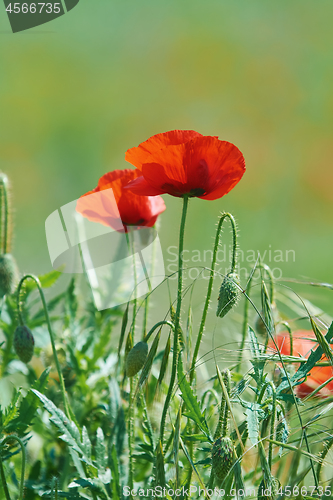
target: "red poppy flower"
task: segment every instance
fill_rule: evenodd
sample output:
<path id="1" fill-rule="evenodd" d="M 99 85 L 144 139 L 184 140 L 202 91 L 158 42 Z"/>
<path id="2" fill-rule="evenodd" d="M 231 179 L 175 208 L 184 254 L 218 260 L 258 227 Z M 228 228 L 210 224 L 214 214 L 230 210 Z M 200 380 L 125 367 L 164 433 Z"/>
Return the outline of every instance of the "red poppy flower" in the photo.
<path id="1" fill-rule="evenodd" d="M 138 196 L 123 188 L 130 182 L 140 176 L 140 171 L 136 169 L 125 169 L 123 170 L 115 170 L 104 175 L 100 179 L 96 188 L 80 197 L 77 203 L 76 210 L 91 221 L 100 223 L 114 228 L 119 231 L 123 231 L 125 226 L 143 226 L 152 227 L 155 223 L 159 214 L 163 212 L 166 208 L 163 200 L 160 196 L 156 197 L 144 196 Z"/>
<path id="2" fill-rule="evenodd" d="M 296 387 L 296 392 L 299 397 L 303 398 L 311 393 L 327 380 L 333 376 L 333 367 L 329 366 L 319 367 L 321 366 L 315 366 L 307 377 L 306 381 Z M 308 358 L 311 353 L 311 350 L 315 350 L 318 345 L 315 335 L 312 331 L 301 330 L 293 333 L 293 348 L 292 355 Z M 281 332 L 274 338 L 281 353 L 281 354 L 290 355 L 290 338 L 288 332 Z M 326 397 L 333 394 L 333 381 L 331 381 L 316 394 L 321 397 Z M 277 351 L 272 341 L 270 339 L 268 346 L 275 351 Z M 321 361 L 327 361 L 327 357 L 323 356 Z"/>
<path id="3" fill-rule="evenodd" d="M 126 188 L 137 194 L 154 196 L 166 193 L 177 197 L 181 197 L 186 194 L 190 196 L 210 200 L 214 200 L 220 198 L 229 192 L 241 179 L 245 171 L 245 162 L 242 153 L 232 144 L 212 136 L 205 136 L 193 131 L 174 130 L 169 132 L 158 134 L 152 137 L 138 146 L 128 150 L 125 157 L 127 161 L 137 167 L 141 172 L 141 176 L 130 183 Z"/>

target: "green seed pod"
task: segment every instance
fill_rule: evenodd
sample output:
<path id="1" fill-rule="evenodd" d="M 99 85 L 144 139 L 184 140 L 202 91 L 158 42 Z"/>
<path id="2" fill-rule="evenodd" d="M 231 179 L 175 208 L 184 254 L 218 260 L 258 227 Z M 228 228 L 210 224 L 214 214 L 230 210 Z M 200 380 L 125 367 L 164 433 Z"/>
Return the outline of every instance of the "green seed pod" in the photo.
<path id="1" fill-rule="evenodd" d="M 267 480 L 266 482 L 264 478 L 261 482 L 258 489 L 258 500 L 273 500 L 276 496 L 278 493 L 280 487 L 280 483 L 279 482 L 276 478 L 272 478 L 271 480 L 271 484 L 269 487 L 267 484 Z"/>
<path id="2" fill-rule="evenodd" d="M 258 334 L 263 336 L 267 336 L 267 331 L 263 321 L 260 316 L 257 316 L 257 318 L 255 324 L 255 330 Z"/>
<path id="3" fill-rule="evenodd" d="M 18 271 L 17 267 L 16 262 L 12 255 L 7 253 L 0 255 L 0 298 L 2 298 L 6 295 L 12 294 L 14 291 L 16 283 L 18 279 Z"/>
<path id="4" fill-rule="evenodd" d="M 289 434 L 289 430 L 285 421 L 281 421 L 277 424 L 276 431 L 276 441 L 281 442 L 286 442 L 288 438 Z"/>
<path id="5" fill-rule="evenodd" d="M 239 287 L 239 276 L 235 273 L 228 273 L 225 277 L 220 288 L 220 291 L 218 299 L 218 304 L 217 308 L 216 315 L 220 317 L 224 317 L 237 303 L 239 299 L 240 295 Z"/>
<path id="6" fill-rule="evenodd" d="M 138 342 L 129 352 L 126 359 L 126 373 L 127 377 L 132 377 L 138 373 L 143 367 L 145 363 L 148 353 L 148 344 L 145 342 Z"/>
<path id="7" fill-rule="evenodd" d="M 222 482 L 225 478 L 230 470 L 234 462 L 234 447 L 233 443 L 229 437 L 219 437 L 214 443 L 212 449 L 212 470 L 217 479 Z"/>
<path id="8" fill-rule="evenodd" d="M 24 325 L 19 325 L 16 329 L 14 334 L 13 343 L 15 351 L 17 355 L 22 362 L 27 363 L 31 360 L 34 352 L 34 344 L 35 344 L 33 335 L 31 331 L 28 327 Z"/>

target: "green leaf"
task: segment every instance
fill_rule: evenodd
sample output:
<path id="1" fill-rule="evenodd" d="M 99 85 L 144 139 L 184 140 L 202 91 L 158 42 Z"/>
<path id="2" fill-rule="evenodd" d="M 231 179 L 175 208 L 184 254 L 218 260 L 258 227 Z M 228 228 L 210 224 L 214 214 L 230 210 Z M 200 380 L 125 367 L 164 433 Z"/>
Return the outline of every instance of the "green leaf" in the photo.
<path id="1" fill-rule="evenodd" d="M 178 383 L 181 393 L 181 395 L 185 403 L 186 407 L 186 414 L 183 415 L 193 420 L 208 439 L 211 442 L 213 442 L 210 433 L 204 414 L 201 411 L 200 406 L 197 399 L 194 395 L 191 387 L 184 373 L 182 359 L 180 354 L 178 362 Z"/>
<path id="2" fill-rule="evenodd" d="M 82 444 L 84 448 L 85 454 L 88 458 L 90 462 L 91 460 L 91 444 L 86 427 L 84 426 L 83 425 L 82 432 Z"/>
<path id="3" fill-rule="evenodd" d="M 258 386 L 260 387 L 262 383 L 264 366 L 265 366 L 265 360 L 260 359 L 261 353 L 260 345 L 258 341 L 255 332 L 249 325 L 248 330 L 248 334 L 250 342 L 250 349 L 252 356 L 251 362 L 254 368 L 254 378 Z"/>
<path id="4" fill-rule="evenodd" d="M 156 484 L 160 485 L 160 486 L 164 487 L 166 483 L 164 465 L 164 458 L 162 445 L 160 439 L 159 441 L 156 450 Z"/>
<path id="5" fill-rule="evenodd" d="M 260 405 L 253 403 L 246 409 L 246 414 L 248 429 L 248 434 L 251 441 L 253 445 L 257 445 L 259 440 L 259 426 L 258 411 L 260 411 L 261 410 Z"/>
<path id="6" fill-rule="evenodd" d="M 7 433 L 14 432 L 18 433 L 19 435 L 23 435 L 27 430 L 36 414 L 39 403 L 38 397 L 33 393 L 33 389 L 40 390 L 44 390 L 47 385 L 50 368 L 47 368 L 41 375 L 39 379 L 33 383 L 32 387 L 24 398 L 20 402 L 17 416 L 15 418 L 8 422 L 5 429 Z"/>
<path id="7" fill-rule="evenodd" d="M 115 500 L 120 500 L 121 496 L 120 480 L 119 473 L 118 459 L 117 454 L 116 447 L 113 445 L 112 447 L 110 461 L 112 476 L 112 484 L 111 482 L 112 490 L 112 499 Z"/>
<path id="8" fill-rule="evenodd" d="M 75 492 L 70 492 L 58 491 L 57 494 L 58 494 L 58 498 L 65 498 L 69 500 L 86 500 L 86 497 L 81 496 L 79 493 Z M 48 491 L 43 493 L 41 497 L 42 498 L 54 500 L 54 492 L 50 490 Z"/>
<path id="9" fill-rule="evenodd" d="M 118 347 L 118 359 L 119 359 L 124 339 L 128 321 L 129 302 L 128 302 L 123 316 L 121 330 Z"/>
<path id="10" fill-rule="evenodd" d="M 111 473 L 110 469 L 105 466 L 107 465 L 105 456 L 106 450 L 104 440 L 104 435 L 103 430 L 99 427 L 97 430 L 95 450 L 95 460 L 98 471 L 98 477 L 103 484 L 109 484 L 111 480 Z"/>
<path id="11" fill-rule="evenodd" d="M 269 295 L 264 281 L 262 281 L 261 292 L 262 309 L 263 313 L 264 320 L 270 337 L 273 335 L 275 328 L 274 320 Z"/>
<path id="12" fill-rule="evenodd" d="M 104 436 L 103 430 L 99 427 L 97 430 L 96 436 L 95 455 L 96 465 L 98 469 L 105 469 L 106 465 L 105 451 Z"/>
<path id="13" fill-rule="evenodd" d="M 303 363 L 294 375 L 290 378 L 291 386 L 293 387 L 304 381 L 307 375 L 312 369 L 316 363 L 320 360 L 324 352 L 321 346 L 318 346 L 316 350 L 312 351 L 306 363 Z M 285 378 L 278 387 L 277 390 L 277 395 L 282 396 L 281 393 L 290 387 L 288 382 Z M 330 342 L 333 336 L 333 322 L 332 322 L 325 337 L 324 337 L 327 343 L 331 343 Z"/>
<path id="14" fill-rule="evenodd" d="M 60 437 L 63 440 L 79 454 L 81 460 L 92 466 L 89 447 L 87 440 L 86 431 L 84 434 L 82 442 L 81 439 L 79 430 L 73 422 L 69 420 L 63 412 L 58 408 L 44 395 L 37 390 L 32 389 L 32 391 L 40 400 L 47 411 L 51 414 L 50 421 L 55 424 L 62 433 Z"/>
<path id="15" fill-rule="evenodd" d="M 140 376 L 135 392 L 134 398 L 136 398 L 139 391 L 142 386 L 147 379 L 150 373 L 151 368 L 155 358 L 160 338 L 162 328 L 160 328 L 154 339 L 153 343 L 150 349 L 146 360 L 141 372 Z"/>
<path id="16" fill-rule="evenodd" d="M 76 296 L 75 285 L 75 280 L 76 279 L 72 278 L 69 285 L 65 296 L 66 298 L 66 308 L 68 320 L 66 321 L 70 324 L 75 320 L 77 312 L 78 307 L 77 294 Z"/>
<path id="17" fill-rule="evenodd" d="M 202 479 L 196 467 L 191 458 L 190 454 L 187 449 L 183 441 L 180 436 L 179 440 L 180 444 L 180 445 L 191 467 L 197 477 L 198 480 L 201 487 L 201 488 L 205 489 L 205 487 Z"/>
<path id="18" fill-rule="evenodd" d="M 171 347 L 171 331 L 170 331 L 166 345 L 165 349 L 164 350 L 159 376 L 156 387 L 156 391 L 159 389 L 162 383 L 165 376 L 169 360 L 169 358 Z"/>

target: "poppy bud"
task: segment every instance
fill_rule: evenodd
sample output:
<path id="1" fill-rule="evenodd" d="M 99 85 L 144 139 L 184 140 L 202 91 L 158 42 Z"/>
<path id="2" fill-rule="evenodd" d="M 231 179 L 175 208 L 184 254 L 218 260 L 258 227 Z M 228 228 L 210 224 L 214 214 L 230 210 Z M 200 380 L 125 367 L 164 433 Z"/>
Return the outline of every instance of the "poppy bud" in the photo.
<path id="1" fill-rule="evenodd" d="M 238 302 L 240 294 L 239 287 L 239 279 L 236 273 L 228 273 L 224 278 L 221 286 L 219 295 L 218 300 L 218 305 L 216 315 L 220 317 L 224 317 L 232 308 Z"/>
<path id="2" fill-rule="evenodd" d="M 233 443 L 229 437 L 219 437 L 214 443 L 212 449 L 212 470 L 217 479 L 222 482 L 225 478 L 230 470 L 234 462 L 234 447 Z"/>
<path id="3" fill-rule="evenodd" d="M 6 295 L 13 294 L 15 287 L 18 277 L 18 271 L 16 263 L 12 255 L 7 253 L 0 255 L 0 298 L 2 298 Z"/>
<path id="4" fill-rule="evenodd" d="M 277 426 L 276 429 L 276 441 L 281 442 L 286 442 L 287 438 L 288 440 L 289 431 L 288 426 L 287 428 L 286 422 L 280 421 Z"/>
<path id="5" fill-rule="evenodd" d="M 34 344 L 35 344 L 33 335 L 31 331 L 26 325 L 21 325 L 16 328 L 14 335 L 13 343 L 15 351 L 17 355 L 22 362 L 27 363 L 31 360 L 34 350 Z"/>
<path id="6" fill-rule="evenodd" d="M 126 361 L 126 374 L 128 377 L 132 377 L 140 371 L 144 365 L 148 354 L 148 344 L 145 342 L 139 342 L 130 350 L 127 356 Z"/>

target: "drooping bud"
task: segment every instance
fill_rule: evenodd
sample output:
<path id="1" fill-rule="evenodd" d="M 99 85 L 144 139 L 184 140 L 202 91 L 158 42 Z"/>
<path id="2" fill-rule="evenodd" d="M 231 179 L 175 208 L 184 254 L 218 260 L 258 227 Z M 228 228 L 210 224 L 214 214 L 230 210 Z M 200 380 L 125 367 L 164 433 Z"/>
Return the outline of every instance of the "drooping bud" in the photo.
<path id="1" fill-rule="evenodd" d="M 148 344 L 145 342 L 138 342 L 129 352 L 126 359 L 126 373 L 127 377 L 132 377 L 136 375 L 143 367 L 145 363 L 148 353 Z"/>
<path id="2" fill-rule="evenodd" d="M 24 325 L 19 325 L 16 329 L 14 334 L 13 343 L 15 351 L 17 355 L 22 362 L 26 363 L 30 362 L 34 352 L 34 344 L 35 344 L 33 335 L 31 331 L 28 327 Z"/>
<path id="3" fill-rule="evenodd" d="M 255 324 L 255 330 L 258 334 L 263 336 L 267 336 L 267 330 L 265 325 L 261 317 L 259 316 L 258 315 Z"/>
<path id="4" fill-rule="evenodd" d="M 218 300 L 218 304 L 217 308 L 216 315 L 220 317 L 224 317 L 237 303 L 239 299 L 240 295 L 239 284 L 239 276 L 235 273 L 229 273 L 225 276 L 220 289 Z"/>
<path id="5" fill-rule="evenodd" d="M 7 253 L 0 255 L 0 298 L 4 298 L 4 295 L 9 295 L 14 292 L 15 286 L 18 280 L 18 271 L 16 262 L 12 255 Z"/>
<path id="6" fill-rule="evenodd" d="M 233 443 L 229 437 L 219 437 L 214 443 L 212 449 L 212 470 L 217 479 L 222 482 L 225 478 L 233 465 L 234 461 L 234 447 Z"/>

